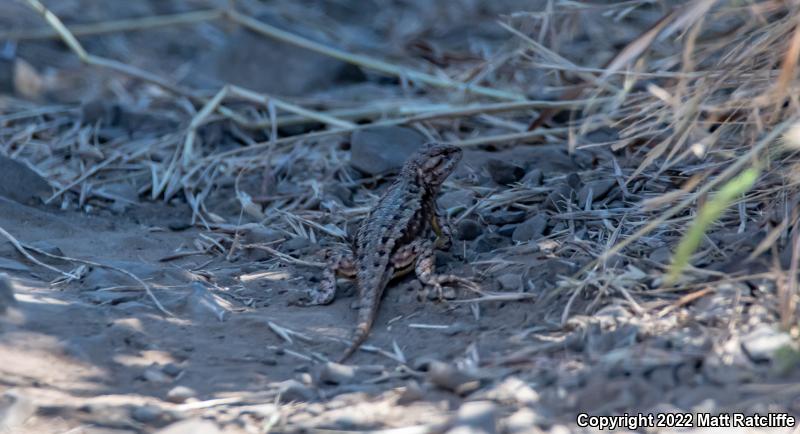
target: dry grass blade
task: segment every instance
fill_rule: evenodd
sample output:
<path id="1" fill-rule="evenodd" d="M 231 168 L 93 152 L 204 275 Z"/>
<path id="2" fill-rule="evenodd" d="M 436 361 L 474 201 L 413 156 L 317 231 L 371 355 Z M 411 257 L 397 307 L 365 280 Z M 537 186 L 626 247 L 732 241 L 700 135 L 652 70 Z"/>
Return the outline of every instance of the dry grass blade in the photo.
<path id="1" fill-rule="evenodd" d="M 417 81 L 433 86 L 454 89 L 468 93 L 506 100 L 525 100 L 521 94 L 453 81 L 417 71 L 409 68 L 397 66 L 390 63 L 362 55 L 354 54 L 330 47 L 324 45 L 274 27 L 233 10 L 227 10 L 225 16 L 233 21 L 260 34 L 353 64 L 413 81 Z"/>

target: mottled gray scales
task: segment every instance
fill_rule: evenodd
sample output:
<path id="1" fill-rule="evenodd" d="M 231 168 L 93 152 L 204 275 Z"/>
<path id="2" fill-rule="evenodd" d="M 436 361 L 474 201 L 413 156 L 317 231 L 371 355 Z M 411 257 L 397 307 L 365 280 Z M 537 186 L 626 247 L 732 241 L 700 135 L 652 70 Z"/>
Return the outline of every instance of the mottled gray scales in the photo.
<path id="1" fill-rule="evenodd" d="M 312 291 L 310 304 L 326 304 L 333 300 L 336 288 L 336 276 L 355 277 L 359 296 L 357 324 L 351 345 L 339 360 L 344 361 L 365 341 L 375 319 L 384 289 L 392 278 L 413 268 L 421 282 L 432 287 L 441 295 L 441 285 L 445 283 L 458 283 L 473 286 L 471 282 L 456 276 L 434 274 L 434 248 L 450 246 L 450 230 L 443 218 L 438 214 L 435 199 L 443 182 L 454 170 L 461 158 L 462 152 L 459 148 L 447 145 L 429 145 L 412 156 L 404 165 L 399 175 L 373 208 L 357 230 L 353 254 L 337 254 L 328 261 L 328 267 L 323 274 L 323 281 L 318 290 Z M 436 236 L 435 244 L 431 239 Z"/>

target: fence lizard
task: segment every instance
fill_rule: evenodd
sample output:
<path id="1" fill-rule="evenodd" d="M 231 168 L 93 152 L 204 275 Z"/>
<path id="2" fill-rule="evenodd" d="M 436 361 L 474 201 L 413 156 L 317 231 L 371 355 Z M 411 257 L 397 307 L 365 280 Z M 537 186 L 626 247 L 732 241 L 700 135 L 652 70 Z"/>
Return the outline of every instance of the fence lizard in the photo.
<path id="1" fill-rule="evenodd" d="M 335 297 L 337 275 L 355 279 L 358 292 L 358 320 L 352 343 L 342 356 L 340 362 L 344 361 L 354 353 L 366 339 L 376 317 L 383 291 L 391 279 L 415 271 L 417 277 L 423 284 L 434 288 L 441 297 L 443 283 L 458 283 L 470 287 L 476 286 L 471 281 L 454 275 L 435 275 L 434 248 L 448 248 L 451 242 L 450 230 L 438 212 L 435 200 L 442 183 L 454 170 L 463 155 L 458 147 L 447 145 L 428 145 L 408 159 L 397 177 L 360 225 L 353 243 L 352 251 L 330 254 L 320 287 L 311 291 L 309 305 L 322 305 L 331 303 Z M 437 240 L 431 240 L 433 234 Z"/>

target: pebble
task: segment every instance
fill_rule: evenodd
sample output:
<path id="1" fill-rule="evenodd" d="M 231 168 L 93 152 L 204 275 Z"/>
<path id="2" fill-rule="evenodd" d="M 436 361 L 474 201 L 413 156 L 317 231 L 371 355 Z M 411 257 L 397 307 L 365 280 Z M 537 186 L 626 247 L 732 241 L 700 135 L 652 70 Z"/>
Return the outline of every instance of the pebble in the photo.
<path id="1" fill-rule="evenodd" d="M 509 242 L 507 238 L 496 234 L 487 233 L 480 236 L 474 241 L 474 245 L 473 250 L 477 253 L 484 253 L 492 251 Z"/>
<path id="2" fill-rule="evenodd" d="M 504 225 L 522 222 L 525 218 L 527 214 L 525 211 L 500 211 L 484 215 L 483 218 L 488 224 L 500 225 Z"/>
<path id="3" fill-rule="evenodd" d="M 414 129 L 396 126 L 374 127 L 355 131 L 351 137 L 351 165 L 360 171 L 370 175 L 375 175 L 399 169 L 410 156 L 424 145 L 426 141 L 425 137 Z"/>
<path id="4" fill-rule="evenodd" d="M 550 192 L 545 200 L 545 206 L 547 209 L 564 211 L 566 208 L 566 202 L 572 200 L 575 194 L 575 190 L 570 185 L 562 183 L 555 186 L 551 192 Z"/>
<path id="5" fill-rule="evenodd" d="M 34 205 L 41 203 L 49 197 L 53 190 L 49 183 L 35 171 L 22 161 L 0 155 L 0 197 L 4 197 L 23 204 Z"/>
<path id="6" fill-rule="evenodd" d="M 487 169 L 492 180 L 501 185 L 506 185 L 514 183 L 522 179 L 525 174 L 525 170 L 521 167 L 505 161 L 497 159 L 490 159 L 487 164 Z"/>
<path id="7" fill-rule="evenodd" d="M 480 387 L 480 381 L 472 376 L 458 369 L 453 365 L 438 361 L 431 361 L 428 365 L 427 379 L 436 386 L 443 389 L 464 396 L 476 390 Z"/>
<path id="8" fill-rule="evenodd" d="M 174 421 L 174 415 L 161 409 L 160 407 L 151 405 L 144 405 L 133 408 L 130 416 L 135 420 L 142 423 L 159 426 L 164 426 Z"/>
<path id="9" fill-rule="evenodd" d="M 527 434 L 533 432 L 533 428 L 536 424 L 538 419 L 536 413 L 530 408 L 523 407 L 515 412 L 505 419 L 504 424 L 510 434 Z"/>
<path id="10" fill-rule="evenodd" d="M 171 382 L 173 379 L 166 374 L 157 366 L 150 366 L 144 371 L 142 375 L 145 380 L 152 383 L 159 383 L 163 384 Z"/>
<path id="11" fill-rule="evenodd" d="M 525 175 L 521 180 L 521 184 L 522 183 L 528 186 L 533 187 L 542 186 L 544 177 L 543 172 L 539 169 L 533 169 L 528 172 Z"/>
<path id="12" fill-rule="evenodd" d="M 540 238 L 544 233 L 548 224 L 548 217 L 543 213 L 539 213 L 520 224 L 516 227 L 512 235 L 512 240 L 516 242 L 525 242 L 534 241 Z"/>
<path id="13" fill-rule="evenodd" d="M 313 401 L 316 397 L 316 392 L 311 388 L 296 380 L 287 380 L 279 384 L 280 397 L 281 403 L 304 402 Z"/>
<path id="14" fill-rule="evenodd" d="M 31 399 L 14 390 L 9 390 L 0 396 L 0 432 L 5 432 L 7 429 L 9 433 L 14 432 L 13 429 L 21 426 L 37 411 L 37 407 Z"/>
<path id="15" fill-rule="evenodd" d="M 460 208 L 465 209 L 473 205 L 475 201 L 474 194 L 468 190 L 457 190 L 444 193 L 439 196 L 437 202 L 438 206 L 443 210 L 447 210 Z"/>
<path id="16" fill-rule="evenodd" d="M 516 273 L 507 273 L 509 274 L 504 274 L 497 277 L 497 280 L 500 286 L 501 290 L 505 291 L 514 292 L 518 292 L 522 290 L 522 280 L 520 275 Z"/>
<path id="17" fill-rule="evenodd" d="M 483 226 L 476 221 L 471 219 L 465 219 L 458 223 L 457 230 L 457 239 L 460 240 L 471 241 L 475 239 L 483 233 Z"/>
<path id="18" fill-rule="evenodd" d="M 167 401 L 175 403 L 183 403 L 187 401 L 187 400 L 196 396 L 196 392 L 192 389 L 188 387 L 184 386 L 176 386 L 167 392 L 166 399 Z"/>
<path id="19" fill-rule="evenodd" d="M 14 306 L 16 303 L 12 282 L 10 280 L 5 274 L 0 273 L 0 314 L 5 312 L 8 308 Z"/>
<path id="20" fill-rule="evenodd" d="M 586 183 L 578 192 L 578 203 L 581 209 L 585 209 L 590 194 L 591 192 L 592 202 L 605 198 L 611 190 L 618 183 L 613 179 L 608 180 L 597 180 Z"/>
<path id="21" fill-rule="evenodd" d="M 397 405 L 406 405 L 410 404 L 414 402 L 420 401 L 425 398 L 425 393 L 417 382 L 412 380 L 407 383 L 397 400 Z"/>
<path id="22" fill-rule="evenodd" d="M 497 426 L 498 410 L 497 405 L 489 401 L 474 401 L 464 403 L 458 410 L 454 427 L 446 432 L 449 434 L 493 434 L 497 433 Z"/>
<path id="23" fill-rule="evenodd" d="M 355 367 L 332 362 L 329 362 L 324 364 L 319 374 L 319 379 L 321 383 L 341 385 L 342 384 L 349 384 L 355 381 L 356 375 Z"/>
<path id="24" fill-rule="evenodd" d="M 221 432 L 217 425 L 211 421 L 198 418 L 194 418 L 177 422 L 170 425 L 155 432 L 155 434 L 217 434 Z"/>
<path id="25" fill-rule="evenodd" d="M 754 330 L 746 335 L 741 337 L 741 343 L 742 347 L 748 356 L 755 362 L 771 361 L 775 357 L 775 353 L 781 348 L 785 346 L 791 346 L 793 342 L 792 338 L 788 333 L 779 331 L 768 325 L 762 324 Z"/>

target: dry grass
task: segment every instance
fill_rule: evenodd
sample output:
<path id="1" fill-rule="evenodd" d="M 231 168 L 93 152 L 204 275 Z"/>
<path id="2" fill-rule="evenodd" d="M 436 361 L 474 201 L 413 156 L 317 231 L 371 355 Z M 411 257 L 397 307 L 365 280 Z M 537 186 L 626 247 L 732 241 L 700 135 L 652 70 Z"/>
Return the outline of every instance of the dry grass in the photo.
<path id="1" fill-rule="evenodd" d="M 267 25 L 234 8 L 80 26 L 72 31 L 37 0 L 26 0 L 54 30 L 2 34 L 6 39 L 60 37 L 83 62 L 157 86 L 166 92 L 151 100 L 152 111 L 181 122 L 182 130 L 130 138 L 109 136 L 99 125 L 80 124 L 78 110 L 5 99 L 2 111 L 2 153 L 32 161 L 58 188 L 49 201 L 82 208 L 103 207 L 118 197 L 103 187 L 121 179 L 131 180 L 153 200 L 185 199 L 193 211 L 193 222 L 207 230 L 194 251 L 234 257 L 241 248 L 258 248 L 274 254 L 276 261 L 316 267 L 318 263 L 290 257 L 268 246 L 245 245 L 239 240 L 245 220 L 315 241 L 343 239 L 347 223 L 367 212 L 370 195 L 350 208 L 324 201 L 324 185 L 333 179 L 351 187 L 375 180 L 352 180 L 338 144 L 353 131 L 375 125 L 408 125 L 426 133 L 431 138 L 468 147 L 558 143 L 573 151 L 603 147 L 616 152 L 613 161 L 583 177 L 617 179 L 623 205 L 610 208 L 590 202 L 582 209 L 560 209 L 550 217 L 566 222 L 566 229 L 549 235 L 552 254 L 581 266 L 579 274 L 564 277 L 557 290 L 538 302 L 558 301 L 562 324 L 568 320 L 579 297 L 592 295 L 586 313 L 609 302 L 623 304 L 638 312 L 667 312 L 710 292 L 696 289 L 697 282 L 729 282 L 764 270 L 725 273 L 705 268 L 754 251 L 749 262 L 758 263 L 765 253 L 793 250 L 790 269 L 773 268 L 767 275 L 779 285 L 784 328 L 796 324 L 798 250 L 796 152 L 779 147 L 781 136 L 797 122 L 800 105 L 796 68 L 800 44 L 797 6 L 781 1 L 737 2 L 702 0 L 671 8 L 597 68 L 569 60 L 570 53 L 553 50 L 586 13 L 603 13 L 620 19 L 649 2 L 635 0 L 614 6 L 587 6 L 574 1 L 542 14 L 516 14 L 502 19 L 511 42 L 506 51 L 465 70 L 458 67 L 427 71 L 329 47 Z M 211 95 L 125 63 L 89 53 L 74 36 L 149 29 L 157 26 L 192 23 L 218 19 L 386 75 L 397 76 L 408 87 L 429 90 L 422 95 L 366 103 L 289 101 L 228 84 Z M 764 168 L 750 190 L 735 197 L 730 208 L 698 234 L 695 267 L 688 267 L 674 288 L 662 285 L 667 265 L 645 260 L 656 246 L 674 247 L 710 196 L 751 166 Z M 471 209 L 451 210 L 455 220 L 499 209 L 532 209 L 542 204 L 553 185 L 534 187 L 521 184 L 508 188 L 450 184 L 446 190 L 471 189 L 480 200 Z M 242 214 L 236 222 L 216 214 L 208 201 L 221 186 L 234 184 Z M 547 88 L 561 90 L 558 101 L 533 100 L 523 96 L 537 94 L 537 87 L 514 73 L 536 70 L 545 78 Z M 481 258 L 487 276 L 515 263 L 510 258 L 529 247 L 522 244 L 495 252 L 492 259 Z M 730 232 L 766 241 L 743 253 L 740 244 L 719 244 L 716 232 Z M 242 146 L 217 147 L 207 129 L 221 124 Z M 238 181 L 247 176 L 265 179 L 257 197 L 240 190 Z M 619 136 L 598 144 L 586 137 L 604 127 L 619 130 Z M 317 126 L 292 135 L 282 135 L 279 126 Z M 275 191 L 278 179 L 298 187 L 292 195 Z M 637 167 L 619 167 L 617 157 L 637 162 Z M 570 109 L 568 120 L 554 121 L 554 114 Z M 665 297 L 662 303 L 652 303 L 654 293 Z M 576 227 L 591 227 L 576 236 Z"/>

